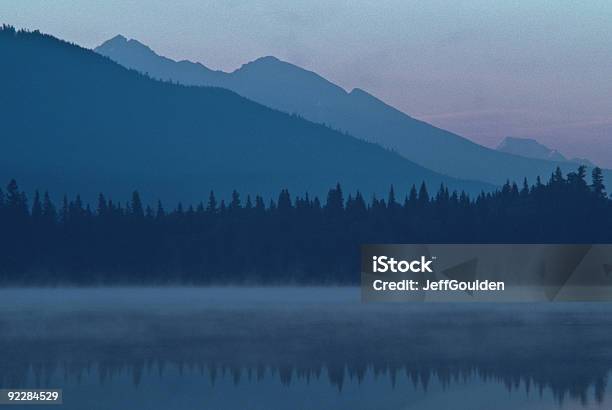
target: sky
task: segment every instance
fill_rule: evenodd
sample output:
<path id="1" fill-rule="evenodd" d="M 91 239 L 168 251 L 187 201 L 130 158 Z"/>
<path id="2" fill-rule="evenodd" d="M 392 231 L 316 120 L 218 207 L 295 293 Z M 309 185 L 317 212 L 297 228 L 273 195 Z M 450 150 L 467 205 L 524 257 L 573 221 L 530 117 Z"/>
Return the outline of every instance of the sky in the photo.
<path id="1" fill-rule="evenodd" d="M 507 1 L 473 0 L 380 0 L 376 1 L 306 0 L 146 0 L 71 1 L 67 0 L 0 0 L 0 21 L 20 28 L 37 29 L 91 49 L 117 34 L 142 41 L 163 56 L 201 62 L 210 68 L 230 71 L 261 56 L 272 55 L 316 72 L 346 89 L 362 88 L 410 115 L 462 135 L 486 146 L 494 147 L 506 136 L 531 137 L 567 155 L 588 158 L 600 165 L 612 167 L 612 1 L 523 0 Z"/>

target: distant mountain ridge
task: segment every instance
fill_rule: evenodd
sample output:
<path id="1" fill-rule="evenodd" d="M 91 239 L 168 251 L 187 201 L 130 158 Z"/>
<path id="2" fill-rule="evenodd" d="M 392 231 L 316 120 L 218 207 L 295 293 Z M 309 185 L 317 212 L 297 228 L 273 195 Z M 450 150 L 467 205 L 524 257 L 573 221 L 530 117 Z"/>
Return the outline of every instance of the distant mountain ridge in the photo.
<path id="1" fill-rule="evenodd" d="M 15 177 L 23 188 L 47 190 L 56 195 L 78 193 L 91 202 L 101 191 L 121 200 L 129 198 L 133 189 L 138 189 L 148 202 L 160 199 L 166 203 L 206 201 L 211 188 L 221 198 L 228 198 L 235 188 L 246 200 L 246 194 L 260 194 L 267 197 L 278 195 L 280 189 L 287 188 L 292 195 L 308 193 L 324 198 L 328 190 L 339 181 L 347 193 L 359 190 L 365 195 L 386 195 L 391 184 L 401 193 L 425 181 L 432 192 L 444 183 L 451 189 L 465 190 L 472 193 L 492 189 L 491 185 L 455 179 L 427 170 L 390 151 L 320 125 L 263 106 L 222 88 L 183 86 L 154 80 L 122 66 L 94 52 L 40 33 L 3 28 L 0 32 L 0 111 L 2 115 L 2 137 L 0 141 L 0 182 L 2 186 Z"/>
<path id="2" fill-rule="evenodd" d="M 511 137 L 505 137 L 496 149 L 499 151 L 530 158 L 542 159 L 556 161 L 566 161 L 586 165 L 591 167 L 595 165 L 590 161 L 585 159 L 577 158 L 568 159 L 558 151 L 550 148 L 540 143 L 536 140 L 532 138 Z"/>
<path id="3" fill-rule="evenodd" d="M 574 170 L 576 164 L 553 158 L 530 158 L 484 147 L 458 135 L 438 128 L 409 116 L 385 103 L 363 90 L 356 88 L 348 92 L 317 74 L 273 57 L 263 57 L 249 63 L 230 73 L 212 70 L 199 63 L 172 60 L 158 55 L 147 46 L 135 40 L 129 40 L 122 36 L 117 36 L 94 49 L 121 64 L 160 79 L 170 80 L 189 85 L 216 86 L 230 89 L 245 97 L 281 111 L 298 114 L 311 121 L 328 125 L 333 128 L 347 132 L 359 138 L 381 144 L 416 163 L 440 173 L 459 178 L 483 181 L 501 186 L 507 179 L 521 181 L 525 176 L 533 182 L 538 175 L 546 179 L 558 165 L 565 173 Z M 612 179 L 612 171 L 604 170 L 607 179 Z"/>
<path id="4" fill-rule="evenodd" d="M 511 154 L 518 155 L 530 158 L 534 158 L 557 161 L 567 161 L 567 159 L 560 153 L 556 150 L 551 149 L 535 140 L 531 138 L 505 137 L 503 141 L 498 145 L 497 150 L 502 152 L 506 152 Z"/>

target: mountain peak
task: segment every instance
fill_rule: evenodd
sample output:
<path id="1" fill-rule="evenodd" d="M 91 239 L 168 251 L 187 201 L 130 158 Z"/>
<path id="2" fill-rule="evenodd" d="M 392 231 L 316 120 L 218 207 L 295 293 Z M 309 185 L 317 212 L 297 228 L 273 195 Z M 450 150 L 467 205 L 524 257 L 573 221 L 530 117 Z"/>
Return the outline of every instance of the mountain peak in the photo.
<path id="1" fill-rule="evenodd" d="M 353 88 L 348 94 L 354 97 L 365 99 L 368 99 L 372 101 L 380 102 L 380 100 L 371 94 L 364 90 L 360 88 Z"/>
<path id="2" fill-rule="evenodd" d="M 119 34 L 106 41 L 99 46 L 93 50 L 101 54 L 106 55 L 113 51 L 126 51 L 131 50 L 131 52 L 137 52 L 151 54 L 155 54 L 153 50 L 144 44 L 134 39 L 127 39 L 124 35 Z"/>
<path id="3" fill-rule="evenodd" d="M 262 56 L 253 61 L 253 63 L 277 63 L 282 62 L 281 60 L 276 57 L 272 56 Z"/>
<path id="4" fill-rule="evenodd" d="M 259 83 L 274 84 L 283 84 L 283 87 L 290 87 L 294 92 L 298 92 L 301 98 L 310 98 L 309 101 L 318 101 L 325 96 L 346 96 L 345 90 L 314 72 L 291 63 L 282 60 L 273 56 L 264 56 L 243 65 L 238 69 L 230 74 L 235 78 L 249 81 L 255 81 Z M 274 107 L 278 109 L 282 109 L 287 107 Z"/>
<path id="5" fill-rule="evenodd" d="M 104 42 L 99 46 L 95 49 L 107 48 L 112 47 L 121 47 L 125 46 L 128 42 L 128 39 L 124 36 L 120 34 L 117 34 L 117 35 Z"/>
<path id="6" fill-rule="evenodd" d="M 236 70 L 234 71 L 236 72 L 253 69 L 253 68 L 262 69 L 268 69 L 272 67 L 287 67 L 292 66 L 291 64 L 283 61 L 273 56 L 265 56 L 254 59 L 254 60 L 246 63 Z"/>
<path id="7" fill-rule="evenodd" d="M 126 37 L 120 34 L 117 34 L 117 35 L 106 41 L 106 43 L 125 43 L 129 40 Z"/>

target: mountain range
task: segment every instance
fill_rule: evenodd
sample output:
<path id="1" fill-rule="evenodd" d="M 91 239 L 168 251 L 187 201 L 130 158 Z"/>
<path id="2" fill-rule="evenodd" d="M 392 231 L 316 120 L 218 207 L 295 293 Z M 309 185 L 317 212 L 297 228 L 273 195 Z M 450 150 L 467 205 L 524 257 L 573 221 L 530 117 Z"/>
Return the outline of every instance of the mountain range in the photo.
<path id="1" fill-rule="evenodd" d="M 484 181 L 491 184 L 500 185 L 508 180 L 521 181 L 526 176 L 532 183 L 538 175 L 546 180 L 558 165 L 565 173 L 576 169 L 576 163 L 555 157 L 546 158 L 518 155 L 513 152 L 486 148 L 460 136 L 411 117 L 358 88 L 348 92 L 317 74 L 273 57 L 263 57 L 244 65 L 232 72 L 214 71 L 201 64 L 188 61 L 176 61 L 159 55 L 141 42 L 119 35 L 98 46 L 95 51 L 123 65 L 158 79 L 169 80 L 188 85 L 217 86 L 232 90 L 243 96 L 270 107 L 289 113 L 295 113 L 313 122 L 325 124 L 335 129 L 347 132 L 361 139 L 377 143 L 396 152 L 415 163 L 439 173 L 463 179 Z M 612 171 L 604 170 L 604 174 L 609 181 L 612 176 Z"/>
<path id="2" fill-rule="evenodd" d="M 247 193 L 273 197 L 284 187 L 294 194 L 324 195 L 338 182 L 349 192 L 359 190 L 366 195 L 385 195 L 393 184 L 397 193 L 404 193 L 413 185 L 425 181 L 433 191 L 442 183 L 450 188 L 474 193 L 492 189 L 492 185 L 453 178 L 429 170 L 381 146 L 265 106 L 223 88 L 187 86 L 156 80 L 124 67 L 95 52 L 38 32 L 17 31 L 10 26 L 0 29 L 0 111 L 2 115 L 2 137 L 0 141 L 0 181 L 16 178 L 24 189 L 48 190 L 56 194 L 81 194 L 85 200 L 93 200 L 100 191 L 125 201 L 136 188 L 149 203 L 159 198 L 170 204 L 180 201 L 191 203 L 206 199 L 210 189 L 226 199 L 235 188 L 245 197 Z"/>

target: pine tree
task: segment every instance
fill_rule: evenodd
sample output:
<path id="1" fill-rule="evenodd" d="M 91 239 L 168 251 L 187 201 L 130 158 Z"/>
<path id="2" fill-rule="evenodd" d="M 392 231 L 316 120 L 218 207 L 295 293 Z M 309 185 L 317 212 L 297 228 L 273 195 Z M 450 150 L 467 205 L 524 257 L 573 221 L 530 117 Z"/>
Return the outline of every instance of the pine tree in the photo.
<path id="1" fill-rule="evenodd" d="M 241 207 L 241 202 L 239 193 L 235 190 L 233 190 L 232 193 L 232 198 L 229 207 L 230 210 L 235 211 L 240 209 Z"/>
<path id="2" fill-rule="evenodd" d="M 279 195 L 277 203 L 277 207 L 278 211 L 283 212 L 285 213 L 290 211 L 292 208 L 292 204 L 290 195 L 288 191 L 289 190 L 283 189 Z"/>
<path id="3" fill-rule="evenodd" d="M 108 204 L 105 197 L 101 192 L 98 197 L 97 214 L 100 216 L 106 216 L 108 212 Z"/>
<path id="4" fill-rule="evenodd" d="M 396 201 L 396 199 L 393 185 L 390 186 L 390 188 L 387 203 L 388 208 L 394 210 L 392 209 L 397 209 L 398 205 Z"/>
<path id="5" fill-rule="evenodd" d="M 164 218 L 166 215 L 166 214 L 161 201 L 159 200 L 158 199 L 157 206 L 156 215 L 156 219 L 160 220 Z"/>
<path id="6" fill-rule="evenodd" d="M 56 223 L 57 215 L 56 209 L 50 198 L 49 193 L 45 192 L 43 200 L 43 217 L 47 224 L 47 226 L 53 225 Z"/>
<path id="7" fill-rule="evenodd" d="M 407 204 L 407 208 L 411 208 L 412 209 L 416 208 L 418 201 L 418 196 L 416 186 L 413 184 L 409 192 L 408 197 Z"/>
<path id="8" fill-rule="evenodd" d="M 35 192 L 31 213 L 31 216 L 34 222 L 39 222 L 42 218 L 43 212 L 42 205 L 40 197 L 39 192 L 37 189 Z"/>
<path id="9" fill-rule="evenodd" d="M 358 190 L 354 201 L 354 209 L 357 214 L 362 215 L 366 213 L 367 211 L 367 207 L 364 199 L 362 195 Z"/>
<path id="10" fill-rule="evenodd" d="M 257 195 L 255 201 L 255 209 L 260 213 L 266 212 L 265 211 L 265 204 L 263 199 L 261 196 Z"/>
<path id="11" fill-rule="evenodd" d="M 138 191 L 134 191 L 132 195 L 132 197 L 130 205 L 131 213 L 135 218 L 140 219 L 144 218 L 144 212 L 142 202 L 139 195 Z"/>
<path id="12" fill-rule="evenodd" d="M 592 171 L 592 179 L 591 190 L 597 199 L 602 199 L 606 198 L 606 195 L 603 174 L 601 168 L 595 166 Z"/>
<path id="13" fill-rule="evenodd" d="M 20 192 L 16 181 L 14 179 L 9 182 L 7 187 L 6 206 L 9 212 L 9 215 L 14 218 L 21 218 L 27 216 L 28 212 L 27 201 L 24 195 Z"/>
<path id="14" fill-rule="evenodd" d="M 558 166 L 557 166 L 554 172 L 551 176 L 550 183 L 551 186 L 558 186 L 562 185 L 565 181 L 560 167 Z"/>
<path id="15" fill-rule="evenodd" d="M 217 202 L 213 191 L 211 190 L 210 192 L 206 210 L 208 213 L 213 214 L 217 212 Z"/>
<path id="16" fill-rule="evenodd" d="M 63 226 L 67 226 L 69 224 L 69 220 L 70 216 L 68 199 L 66 195 L 64 195 L 63 198 L 62 204 L 62 208 L 60 212 L 60 221 Z"/>
<path id="17" fill-rule="evenodd" d="M 523 184 L 520 192 L 520 196 L 523 197 L 527 197 L 529 194 L 529 187 L 528 182 L 526 176 L 523 180 Z"/>
<path id="18" fill-rule="evenodd" d="M 418 198 L 418 202 L 421 207 L 425 207 L 429 202 L 429 196 L 425 182 L 422 182 L 422 183 L 419 190 Z"/>
<path id="19" fill-rule="evenodd" d="M 343 193 L 339 182 L 334 189 L 329 190 L 327 197 L 327 201 L 325 207 L 328 212 L 333 215 L 339 215 L 344 208 L 344 204 Z"/>

